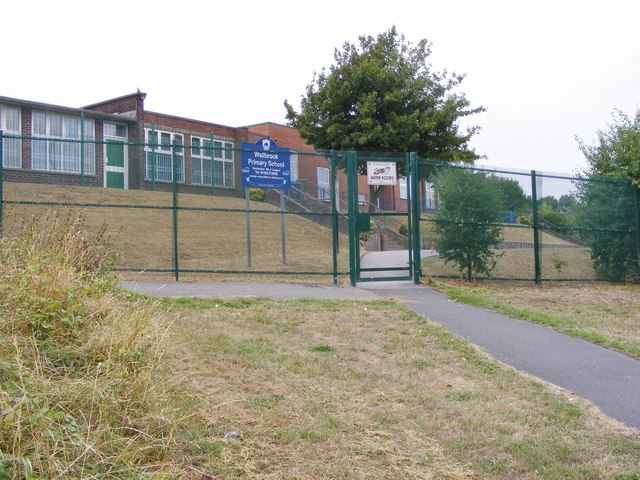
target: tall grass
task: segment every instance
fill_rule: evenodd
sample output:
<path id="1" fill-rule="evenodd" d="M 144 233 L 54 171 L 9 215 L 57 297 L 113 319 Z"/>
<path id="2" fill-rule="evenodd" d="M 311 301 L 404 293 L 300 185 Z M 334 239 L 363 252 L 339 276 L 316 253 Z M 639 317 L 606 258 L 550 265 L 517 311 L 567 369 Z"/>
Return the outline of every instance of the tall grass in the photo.
<path id="1" fill-rule="evenodd" d="M 0 478 L 141 478 L 164 476 L 171 470 L 169 452 L 173 450 L 175 425 L 158 368 L 163 349 L 162 334 L 151 320 L 157 310 L 149 303 L 130 299 L 116 289 L 107 269 L 114 258 L 105 243 L 102 231 L 91 236 L 83 232 L 83 217 L 66 218 L 51 213 L 25 224 L 18 238 L 0 240 Z"/>

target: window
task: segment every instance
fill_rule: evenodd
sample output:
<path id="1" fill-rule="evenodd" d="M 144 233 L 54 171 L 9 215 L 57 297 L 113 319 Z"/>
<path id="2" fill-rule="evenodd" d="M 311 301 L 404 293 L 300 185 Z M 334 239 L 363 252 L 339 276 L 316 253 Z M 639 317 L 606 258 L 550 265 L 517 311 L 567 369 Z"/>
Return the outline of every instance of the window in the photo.
<path id="1" fill-rule="evenodd" d="M 317 179 L 318 195 L 318 199 L 322 201 L 331 201 L 330 182 L 330 176 L 328 168 L 321 167 L 317 167 Z"/>
<path id="2" fill-rule="evenodd" d="M 436 205 L 435 198 L 435 192 L 434 185 L 426 180 L 424 183 L 425 196 L 424 194 L 425 204 L 425 210 L 431 210 L 435 209 Z"/>
<path id="3" fill-rule="evenodd" d="M 0 129 L 5 135 L 18 136 L 21 134 L 20 108 L 0 106 Z M 18 138 L 3 138 L 3 166 L 11 168 L 21 168 L 21 140 Z"/>
<path id="4" fill-rule="evenodd" d="M 220 140 L 214 140 L 212 149 L 210 138 L 191 136 L 191 159 L 192 183 L 202 185 L 211 185 L 211 157 L 213 149 L 214 160 L 213 165 L 215 187 L 234 188 L 235 182 L 233 152 L 233 143 Z"/>
<path id="5" fill-rule="evenodd" d="M 400 177 L 399 180 L 399 193 L 400 199 L 406 200 L 407 198 L 407 178 L 405 177 Z"/>
<path id="6" fill-rule="evenodd" d="M 81 118 L 46 112 L 32 111 L 32 118 L 32 169 L 37 170 L 43 170 L 68 173 L 80 173 L 81 145 L 81 135 L 84 133 L 84 140 L 89 142 L 84 144 L 84 174 L 95 174 L 95 150 L 94 121 L 90 119 L 84 119 L 84 132 L 81 133 Z"/>
<path id="7" fill-rule="evenodd" d="M 104 136 L 107 137 L 118 138 L 126 140 L 127 138 L 127 126 L 119 124 L 105 123 L 104 126 Z"/>
<path id="8" fill-rule="evenodd" d="M 290 155 L 290 179 L 292 184 L 296 185 L 299 179 L 299 166 L 298 153 L 293 151 L 292 151 Z"/>
<path id="9" fill-rule="evenodd" d="M 177 182 L 184 182 L 184 142 L 182 134 L 155 130 L 155 139 L 151 129 L 145 129 L 146 142 L 145 147 L 145 179 L 161 181 L 172 182 L 173 180 L 172 155 L 173 151 L 171 146 L 175 146 L 175 150 L 177 175 Z"/>

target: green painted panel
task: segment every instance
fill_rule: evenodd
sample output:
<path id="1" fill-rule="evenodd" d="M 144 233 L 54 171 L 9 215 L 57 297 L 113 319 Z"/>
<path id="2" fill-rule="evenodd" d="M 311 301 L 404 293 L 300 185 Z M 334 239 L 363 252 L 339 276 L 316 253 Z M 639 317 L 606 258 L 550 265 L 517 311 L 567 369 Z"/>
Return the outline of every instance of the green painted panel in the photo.
<path id="1" fill-rule="evenodd" d="M 124 172 L 106 172 L 106 183 L 108 188 L 124 188 Z"/>
<path id="2" fill-rule="evenodd" d="M 115 167 L 124 167 L 124 146 L 121 142 L 116 142 L 108 141 L 107 146 L 107 165 Z"/>

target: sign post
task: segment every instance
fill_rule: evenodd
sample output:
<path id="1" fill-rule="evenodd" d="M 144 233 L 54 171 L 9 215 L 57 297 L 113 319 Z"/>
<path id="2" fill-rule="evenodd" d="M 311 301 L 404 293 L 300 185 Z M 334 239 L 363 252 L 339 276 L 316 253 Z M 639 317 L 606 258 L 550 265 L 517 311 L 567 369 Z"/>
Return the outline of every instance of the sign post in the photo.
<path id="1" fill-rule="evenodd" d="M 241 164 L 242 186 L 246 188 L 247 209 L 247 253 L 249 266 L 251 266 L 249 188 L 271 189 L 276 188 L 281 190 L 281 231 L 282 253 L 282 263 L 286 265 L 284 207 L 284 190 L 291 187 L 290 160 L 290 149 L 278 147 L 274 141 L 268 138 L 261 138 L 254 144 L 242 143 Z"/>

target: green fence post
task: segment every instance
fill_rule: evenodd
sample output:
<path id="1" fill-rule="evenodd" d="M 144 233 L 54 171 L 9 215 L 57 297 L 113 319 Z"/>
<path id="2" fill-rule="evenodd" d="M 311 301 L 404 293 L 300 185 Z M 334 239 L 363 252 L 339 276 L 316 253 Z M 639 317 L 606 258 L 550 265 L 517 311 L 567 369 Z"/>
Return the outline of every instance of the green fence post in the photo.
<path id="1" fill-rule="evenodd" d="M 152 190 L 155 191 L 156 189 L 156 160 L 155 149 L 156 139 L 155 122 L 152 122 L 151 135 L 149 145 L 151 149 L 151 166 L 152 186 Z"/>
<path id="2" fill-rule="evenodd" d="M 215 191 L 214 160 L 214 156 L 215 152 L 214 145 L 214 137 L 213 130 L 210 134 L 211 156 L 211 192 L 212 196 L 215 196 Z"/>
<path id="3" fill-rule="evenodd" d="M 80 185 L 84 187 L 84 138 L 85 132 L 84 130 L 85 114 L 84 110 L 81 110 L 81 123 L 80 128 L 81 132 L 80 133 L 80 144 L 81 148 L 80 153 Z"/>
<path id="4" fill-rule="evenodd" d="M 178 217 L 177 210 L 178 206 L 177 185 L 177 169 L 176 146 L 174 140 L 172 147 L 172 174 L 173 180 L 172 184 L 173 204 L 173 242 L 174 262 L 175 280 L 179 282 L 179 262 L 178 257 L 179 253 L 178 244 Z"/>
<path id="5" fill-rule="evenodd" d="M 336 155 L 333 149 L 331 151 L 330 163 L 331 167 L 331 189 L 332 221 L 332 255 L 333 277 L 333 284 L 337 286 L 337 257 L 339 246 L 338 224 L 337 209 L 336 182 Z"/>
<path id="6" fill-rule="evenodd" d="M 540 243 L 539 218 L 538 211 L 537 186 L 537 179 L 535 170 L 531 170 L 531 176 L 532 198 L 533 229 L 534 257 L 535 279 L 535 284 L 540 284 L 541 280 L 541 266 Z"/>
<path id="7" fill-rule="evenodd" d="M 412 224 L 413 228 L 412 242 L 414 267 L 413 270 L 413 278 L 414 284 L 419 284 L 421 276 L 421 240 L 420 217 L 420 197 L 418 173 L 419 173 L 417 152 L 410 152 L 410 159 L 411 199 Z"/>
<path id="8" fill-rule="evenodd" d="M 4 134 L 2 130 L 0 130 L 0 238 L 2 238 L 3 232 L 3 204 L 4 200 L 3 195 L 3 148 Z"/>
<path id="9" fill-rule="evenodd" d="M 355 183 L 357 180 L 356 174 L 357 170 L 357 159 L 354 151 L 348 152 L 347 163 L 348 203 L 349 227 L 349 269 L 351 286 L 355 287 L 357 279 L 356 261 L 357 251 L 357 242 L 359 241 L 356 237 L 356 208 L 357 204 L 354 200 L 354 192 L 356 192 L 356 187 Z"/>

